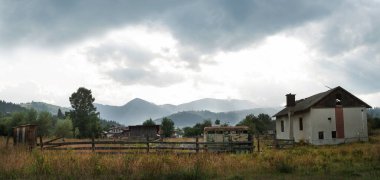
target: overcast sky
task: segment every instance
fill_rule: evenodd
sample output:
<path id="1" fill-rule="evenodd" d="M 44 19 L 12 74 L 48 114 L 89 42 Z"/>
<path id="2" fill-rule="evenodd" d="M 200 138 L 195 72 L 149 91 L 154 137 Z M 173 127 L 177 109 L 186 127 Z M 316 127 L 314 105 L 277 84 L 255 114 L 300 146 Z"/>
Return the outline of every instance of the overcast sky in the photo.
<path id="1" fill-rule="evenodd" d="M 284 104 L 286 93 L 295 93 L 297 100 L 329 89 L 325 86 L 332 87 L 341 86 L 373 106 L 380 106 L 380 2 L 376 0 L 319 1 L 291 0 L 254 0 L 250 1 L 238 0 L 203 1 L 155 0 L 150 1 L 92 0 L 0 0 L 0 99 L 17 103 L 35 101 L 41 101 L 69 107 L 69 96 L 81 86 L 91 89 L 98 103 L 114 105 L 122 105 L 134 98 L 141 98 L 159 104 L 171 103 L 177 104 L 202 98 L 243 99 L 252 101 L 259 107 L 279 106 Z"/>

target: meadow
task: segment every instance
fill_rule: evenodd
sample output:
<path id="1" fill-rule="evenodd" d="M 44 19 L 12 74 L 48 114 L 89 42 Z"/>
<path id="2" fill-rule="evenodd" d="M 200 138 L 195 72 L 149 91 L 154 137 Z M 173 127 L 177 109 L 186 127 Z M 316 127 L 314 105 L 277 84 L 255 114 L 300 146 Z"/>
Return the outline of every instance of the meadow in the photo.
<path id="1" fill-rule="evenodd" d="M 256 152 L 249 154 L 216 154 L 210 153 L 188 154 L 176 154 L 172 153 L 160 154 L 153 153 L 149 154 L 111 154 L 79 153 L 75 151 L 41 151 L 37 148 L 30 152 L 21 147 L 12 147 L 5 148 L 5 138 L 0 138 L 0 179 L 117 179 L 254 179 L 297 179 L 302 178 L 320 179 L 324 178 L 335 179 L 380 179 L 380 133 L 376 135 L 371 137 L 369 142 L 327 146 L 317 146 L 303 145 L 288 149 L 263 149 L 261 153 Z"/>

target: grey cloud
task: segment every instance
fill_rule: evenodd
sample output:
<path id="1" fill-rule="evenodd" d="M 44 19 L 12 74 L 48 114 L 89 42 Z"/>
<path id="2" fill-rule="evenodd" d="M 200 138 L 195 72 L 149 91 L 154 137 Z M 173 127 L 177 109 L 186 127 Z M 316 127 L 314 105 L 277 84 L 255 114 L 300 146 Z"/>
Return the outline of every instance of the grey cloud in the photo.
<path id="1" fill-rule="evenodd" d="M 3 1 L 0 5 L 3 9 L 0 13 L 0 21 L 6 28 L 0 28 L 0 40 L 8 45 L 12 43 L 21 43 L 44 44 L 50 46 L 60 45 L 75 41 L 104 32 L 110 29 L 128 25 L 139 24 L 150 21 L 159 22 L 166 26 L 180 42 L 182 46 L 189 46 L 203 53 L 209 53 L 216 50 L 228 50 L 242 47 L 273 33 L 302 24 L 306 22 L 324 17 L 331 13 L 340 1 L 329 2 L 325 1 L 302 1 L 252 0 L 232 1 L 228 0 L 218 1 L 141 1 L 118 1 L 88 0 L 76 1 L 72 0 L 58 1 L 39 0 L 35 1 Z"/>
<path id="2" fill-rule="evenodd" d="M 372 1 L 348 1 L 348 2 L 338 7 L 334 13 L 327 19 L 321 23 L 322 29 L 319 33 L 321 36 L 318 40 L 319 49 L 323 52 L 330 56 L 333 56 L 348 52 L 362 46 L 375 46 L 380 48 L 380 10 L 379 12 L 380 2 Z"/>
<path id="3" fill-rule="evenodd" d="M 116 69 L 110 70 L 103 72 L 112 79 L 125 85 L 135 85 L 133 84 L 148 85 L 162 87 L 168 86 L 177 83 L 181 82 L 184 78 L 179 74 L 172 73 L 166 72 L 159 72 L 159 66 L 150 65 L 153 59 L 162 56 L 159 54 L 154 54 L 147 50 L 133 43 L 127 42 L 117 42 L 107 41 L 95 47 L 90 47 L 86 48 L 85 54 L 90 61 L 95 63 L 101 66 L 105 62 L 111 62 L 117 65 L 119 67 Z"/>
<path id="4" fill-rule="evenodd" d="M 0 46 L 7 46 L 21 44 L 31 44 L 44 45 L 48 47 L 64 45 L 71 42 L 81 40 L 86 37 L 93 36 L 97 34 L 105 32 L 110 29 L 115 28 L 129 24 L 135 24 L 143 22 L 149 17 L 155 16 L 171 7 L 174 8 L 178 2 L 173 0 L 168 0 L 164 3 L 160 1 L 123 1 L 113 0 L 109 1 L 99 0 L 66 0 L 62 1 L 58 0 L 37 0 L 33 1 L 25 0 L 17 1 L 8 0 L 0 2 L 1 11 L 0 12 L 0 24 L 3 26 L 0 29 Z"/>
<path id="5" fill-rule="evenodd" d="M 380 67 L 380 36 L 380 10 L 380 2 L 372 1 L 345 1 L 347 2 L 338 7 L 334 13 L 329 18 L 317 23 L 318 30 L 307 32 L 304 38 L 310 43 L 312 49 L 316 49 L 320 52 L 322 57 L 315 60 L 313 69 L 319 69 L 315 72 L 319 76 L 324 75 L 327 83 L 331 86 L 340 85 L 353 89 L 357 89 L 358 93 L 371 93 L 380 91 L 380 84 L 375 82 L 380 78 L 379 66 Z"/>
<path id="6" fill-rule="evenodd" d="M 127 42 L 123 43 L 107 42 L 103 42 L 105 43 L 99 45 L 95 47 L 89 47 L 85 49 L 85 54 L 90 61 L 99 64 L 103 62 L 109 61 L 116 62 L 119 64 L 124 64 L 130 66 L 144 66 L 150 63 L 154 57 L 160 56 L 153 53 L 135 44 Z"/>
<path id="7" fill-rule="evenodd" d="M 122 68 L 124 69 L 119 69 L 111 71 L 108 73 L 110 77 L 119 82 L 126 85 L 140 84 L 141 85 L 151 85 L 160 87 L 164 87 L 177 83 L 181 82 L 183 79 L 182 77 L 172 73 L 164 72 L 160 72 L 154 69 L 152 70 L 147 70 L 139 68 L 140 69 L 132 68 Z"/>
<path id="8" fill-rule="evenodd" d="M 227 0 L 223 1 L 197 1 L 187 6 L 182 6 L 168 13 L 164 19 L 169 26 L 173 34 L 185 45 L 189 45 L 194 46 L 206 52 L 212 50 L 224 50 L 237 49 L 249 44 L 253 41 L 262 39 L 267 36 L 285 29 L 301 25 L 306 22 L 322 18 L 330 14 L 339 3 L 340 1 L 327 2 L 315 1 L 279 1 L 275 0 L 263 1 L 232 1 Z"/>

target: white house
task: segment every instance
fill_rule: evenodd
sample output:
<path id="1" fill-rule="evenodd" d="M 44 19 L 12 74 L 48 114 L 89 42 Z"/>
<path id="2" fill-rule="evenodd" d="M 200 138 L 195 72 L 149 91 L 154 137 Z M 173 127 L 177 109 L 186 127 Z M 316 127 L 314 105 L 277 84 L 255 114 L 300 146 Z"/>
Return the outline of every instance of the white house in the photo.
<path id="1" fill-rule="evenodd" d="M 339 86 L 329 90 L 306 98 L 295 101 L 295 94 L 286 94 L 287 103 L 286 107 L 275 115 L 276 119 L 276 139 L 293 139 L 297 142 L 304 142 L 317 145 L 328 144 L 336 144 L 357 141 L 368 141 L 367 118 L 367 108 L 372 108 L 370 106 L 358 98 L 341 87 Z"/>

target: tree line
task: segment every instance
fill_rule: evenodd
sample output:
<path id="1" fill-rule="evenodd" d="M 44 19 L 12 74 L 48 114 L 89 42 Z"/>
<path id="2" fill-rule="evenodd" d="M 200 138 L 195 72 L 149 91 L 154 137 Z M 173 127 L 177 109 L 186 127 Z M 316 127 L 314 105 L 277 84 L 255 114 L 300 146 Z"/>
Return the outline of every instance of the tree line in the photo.
<path id="1" fill-rule="evenodd" d="M 226 123 L 221 124 L 221 120 L 216 119 L 213 123 L 211 119 L 207 119 L 200 123 L 196 123 L 193 127 L 185 127 L 181 129 L 177 128 L 176 130 L 174 127 L 174 122 L 170 119 L 165 117 L 162 121 L 161 126 L 162 130 L 165 132 L 164 137 L 170 137 L 175 131 L 181 134 L 185 137 L 194 137 L 202 135 L 205 127 L 210 127 L 214 125 L 223 126 L 230 126 Z M 275 130 L 275 121 L 272 121 L 270 116 L 267 114 L 260 114 L 256 116 L 252 114 L 248 114 L 243 120 L 239 122 L 236 126 L 249 126 L 249 133 L 254 134 L 263 134 L 270 130 Z M 151 119 L 147 119 L 149 120 L 144 121 L 142 125 L 148 126 L 157 124 Z"/>
<path id="2" fill-rule="evenodd" d="M 50 113 L 44 111 L 38 112 L 33 109 L 26 109 L 11 103 L 5 103 L 4 101 L 0 101 L 0 107 L 8 107 L 6 108 L 1 108 L 0 115 L 0 135 L 6 136 L 8 135 L 12 135 L 12 128 L 19 125 L 30 124 L 38 125 L 37 132 L 38 136 L 74 137 L 79 138 L 97 137 L 100 136 L 100 132 L 107 129 L 113 125 L 121 125 L 113 121 L 100 120 L 99 114 L 93 104 L 95 98 L 92 97 L 91 90 L 81 87 L 69 97 L 71 107 L 74 109 L 69 112 L 63 113 L 60 108 L 55 116 Z"/>

